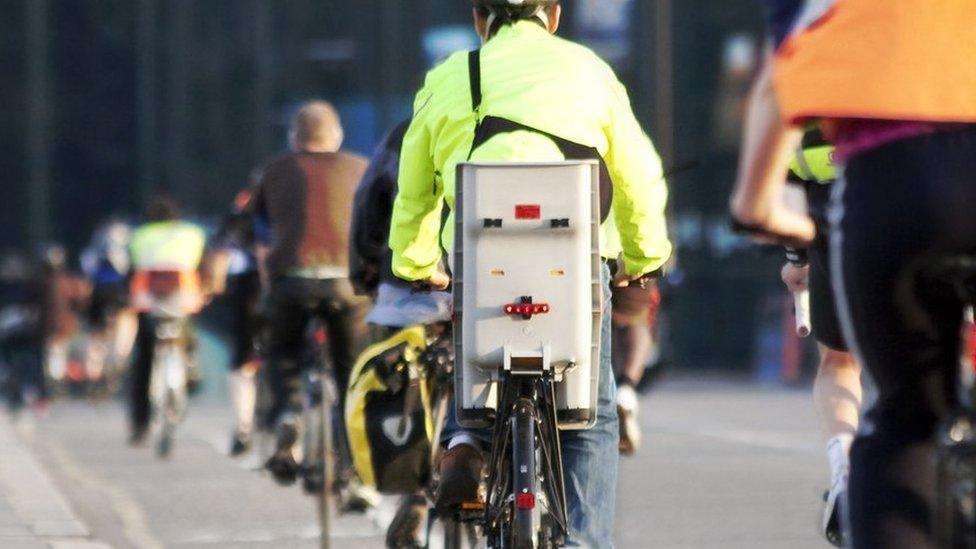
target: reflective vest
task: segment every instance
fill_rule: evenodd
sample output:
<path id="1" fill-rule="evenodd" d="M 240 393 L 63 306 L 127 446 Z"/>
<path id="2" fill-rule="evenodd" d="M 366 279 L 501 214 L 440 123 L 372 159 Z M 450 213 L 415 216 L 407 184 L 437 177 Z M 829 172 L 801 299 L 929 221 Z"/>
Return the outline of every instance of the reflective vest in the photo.
<path id="1" fill-rule="evenodd" d="M 837 179 L 837 171 L 834 159 L 834 146 L 825 140 L 819 127 L 814 126 L 806 131 L 802 142 L 789 166 L 790 170 L 791 180 L 796 180 L 812 183 L 830 183 Z"/>
<path id="2" fill-rule="evenodd" d="M 775 56 L 775 85 L 783 117 L 794 123 L 809 118 L 851 118 L 945 122 L 976 122 L 976 0 L 811 0 L 799 18 L 796 29 L 779 47 Z"/>
<path id="3" fill-rule="evenodd" d="M 163 301 L 187 314 L 197 313 L 203 306 L 200 280 L 197 271 L 201 261 L 206 242 L 206 235 L 200 227 L 190 223 L 178 221 L 148 223 L 138 228 L 133 234 L 130 246 L 134 273 L 130 286 L 132 306 L 140 312 L 151 311 L 155 305 Z"/>
<path id="4" fill-rule="evenodd" d="M 421 280 L 431 276 L 441 260 L 441 249 L 453 250 L 456 164 L 470 158 L 476 161 L 547 161 L 583 156 L 604 158 L 613 186 L 613 213 L 604 227 L 601 250 L 605 257 L 615 258 L 622 252 L 628 273 L 648 273 L 661 267 L 671 255 L 665 213 L 668 193 L 660 158 L 634 116 L 628 95 L 611 68 L 590 50 L 557 37 L 532 21 L 522 21 L 502 27 L 474 56 L 467 52 L 458 52 L 428 74 L 423 88 L 417 95 L 413 120 L 404 138 L 399 171 L 398 190 L 391 221 L 389 239 L 394 273 L 405 280 Z M 618 247 L 611 247 L 610 232 L 619 232 Z M 442 223 L 442 207 L 450 207 L 447 223 Z M 476 87 L 471 82 L 472 76 L 481 77 Z M 479 89 L 484 101 L 477 102 Z M 484 141 L 473 147 L 476 138 Z"/>

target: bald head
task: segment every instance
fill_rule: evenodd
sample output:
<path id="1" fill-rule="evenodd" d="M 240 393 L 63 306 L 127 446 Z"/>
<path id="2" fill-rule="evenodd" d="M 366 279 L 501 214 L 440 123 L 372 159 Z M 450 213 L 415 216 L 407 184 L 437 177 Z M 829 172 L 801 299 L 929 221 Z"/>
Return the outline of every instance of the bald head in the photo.
<path id="1" fill-rule="evenodd" d="M 289 135 L 290 145 L 295 152 L 334 152 L 339 150 L 344 136 L 339 114 L 329 102 L 318 100 L 308 102 L 302 105 L 292 119 Z"/>

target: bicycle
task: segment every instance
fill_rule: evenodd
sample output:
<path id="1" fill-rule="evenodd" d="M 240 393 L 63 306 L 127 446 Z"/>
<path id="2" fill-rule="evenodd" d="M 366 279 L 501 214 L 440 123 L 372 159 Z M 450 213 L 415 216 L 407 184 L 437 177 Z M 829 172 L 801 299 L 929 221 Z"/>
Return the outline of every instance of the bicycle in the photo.
<path id="1" fill-rule="evenodd" d="M 534 364 L 524 364 L 517 370 L 508 370 L 502 377 L 502 396 L 499 402 L 499 413 L 492 436 L 486 507 L 483 519 L 485 532 L 490 548 L 557 547 L 564 545 L 568 531 L 566 498 L 563 477 L 561 449 L 558 436 L 553 373 L 544 368 L 541 360 Z"/>
<path id="2" fill-rule="evenodd" d="M 116 396 L 121 389 L 127 372 L 128 361 L 134 334 L 134 319 L 128 311 L 121 309 L 107 312 L 106 324 L 103 328 L 94 330 L 89 334 L 86 366 L 89 382 L 88 393 L 89 399 L 96 403 L 104 402 Z"/>
<path id="3" fill-rule="evenodd" d="M 339 393 L 330 345 L 327 319 L 341 311 L 343 305 L 332 300 L 316 301 L 308 306 L 310 321 L 306 330 L 302 374 L 302 408 L 293 428 L 279 433 L 278 450 L 266 465 L 283 484 L 290 484 L 300 478 L 305 492 L 315 497 L 320 528 L 320 546 L 327 549 L 330 545 L 330 532 L 333 513 L 355 507 L 352 497 L 344 494 L 351 482 L 350 465 L 343 456 L 347 455 L 336 422 L 335 408 L 339 403 Z M 298 444 L 297 451 L 291 451 Z"/>
<path id="4" fill-rule="evenodd" d="M 189 329 L 189 315 L 182 309 L 178 287 L 179 272 L 155 271 L 150 274 L 153 302 L 148 314 L 153 319 L 154 343 L 149 392 L 153 421 L 159 436 L 156 447 L 157 457 L 168 458 L 172 451 L 176 429 L 184 418 L 188 403 L 187 370 L 187 333 Z"/>
<path id="5" fill-rule="evenodd" d="M 431 445 L 430 464 L 438 464 L 445 449 L 439 442 L 446 422 L 449 406 L 453 406 L 454 384 L 454 353 L 451 323 L 445 322 L 431 325 L 426 327 L 428 341 L 426 346 L 419 354 L 417 362 L 420 372 L 419 377 L 427 389 L 431 406 Z M 440 522 L 443 536 L 442 545 L 444 549 L 460 549 L 464 547 L 476 547 L 478 534 L 475 525 L 471 522 L 463 522 L 454 514 L 446 515 L 438 514 L 433 503 L 439 482 L 437 467 L 431 467 L 431 480 L 425 490 L 428 512 L 424 547 L 431 547 L 434 536 L 435 523 Z"/>
<path id="6" fill-rule="evenodd" d="M 960 368 L 961 381 L 955 389 L 958 405 L 939 431 L 937 441 L 937 486 L 936 531 L 940 547 L 956 549 L 976 549 L 976 378 L 976 373 L 970 358 L 961 361 Z M 936 278 L 952 283 L 961 300 L 968 304 L 965 325 L 972 325 L 972 310 L 976 303 L 976 257 L 956 257 L 941 262 L 934 269 Z"/>
<path id="7" fill-rule="evenodd" d="M 462 522 L 477 524 L 491 549 L 547 548 L 564 546 L 569 536 L 568 507 L 559 434 L 560 429 L 587 429 L 596 421 L 603 291 L 599 246 L 600 206 L 600 166 L 594 161 L 542 163 L 461 163 L 456 194 L 454 265 L 455 345 L 460 364 L 455 377 L 458 418 L 462 428 L 491 428 L 484 501 L 462 503 L 457 515 Z"/>

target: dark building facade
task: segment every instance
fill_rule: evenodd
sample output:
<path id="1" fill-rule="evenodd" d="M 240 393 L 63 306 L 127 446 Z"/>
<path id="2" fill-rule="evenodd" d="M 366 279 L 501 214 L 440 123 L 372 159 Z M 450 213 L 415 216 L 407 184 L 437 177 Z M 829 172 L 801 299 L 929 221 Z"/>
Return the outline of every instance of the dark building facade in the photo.
<path id="1" fill-rule="evenodd" d="M 36 246 L 52 239 L 79 248 L 99 221 L 111 215 L 134 217 L 153 190 L 167 189 L 201 219 L 219 216 L 237 190 L 246 185 L 252 168 L 284 147 L 286 119 L 297 102 L 320 96 L 335 102 L 344 118 L 348 147 L 367 155 L 386 129 L 409 114 L 412 98 L 427 68 L 448 50 L 473 47 L 468 0 L 0 0 L 4 15 L 0 22 L 0 101 L 0 132 L 2 187 L 0 248 Z M 672 212 L 680 253 L 678 284 L 670 296 L 674 353 L 678 361 L 716 366 L 747 363 L 756 326 L 740 319 L 756 317 L 771 274 L 757 269 L 757 256 L 726 230 L 725 203 L 733 177 L 741 108 L 761 44 L 757 7 L 719 0 L 564 0 L 566 17 L 561 33 L 588 43 L 611 61 L 629 87 L 636 110 L 670 167 L 696 160 L 701 166 L 673 178 Z M 701 345 L 702 325 L 712 325 L 713 341 Z M 759 263 L 775 265 L 778 259 L 759 256 Z"/>

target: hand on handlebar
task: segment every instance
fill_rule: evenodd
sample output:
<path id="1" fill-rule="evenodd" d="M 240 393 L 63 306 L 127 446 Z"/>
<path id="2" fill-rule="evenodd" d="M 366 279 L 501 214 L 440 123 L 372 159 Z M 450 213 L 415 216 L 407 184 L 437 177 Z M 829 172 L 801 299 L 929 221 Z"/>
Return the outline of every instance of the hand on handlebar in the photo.
<path id="1" fill-rule="evenodd" d="M 612 285 L 619 288 L 622 287 L 637 286 L 641 288 L 647 288 L 653 281 L 661 276 L 661 270 L 659 270 L 639 275 L 628 275 L 622 260 L 618 258 L 616 273 L 613 278 Z"/>
<path id="2" fill-rule="evenodd" d="M 781 269 L 781 279 L 790 291 L 794 293 L 805 291 L 808 289 L 809 266 L 801 267 L 788 263 Z"/>
<path id="3" fill-rule="evenodd" d="M 435 271 L 433 275 L 424 280 L 415 281 L 411 284 L 414 292 L 427 293 L 433 291 L 444 291 L 449 287 L 451 280 L 447 274 L 440 271 Z"/>

